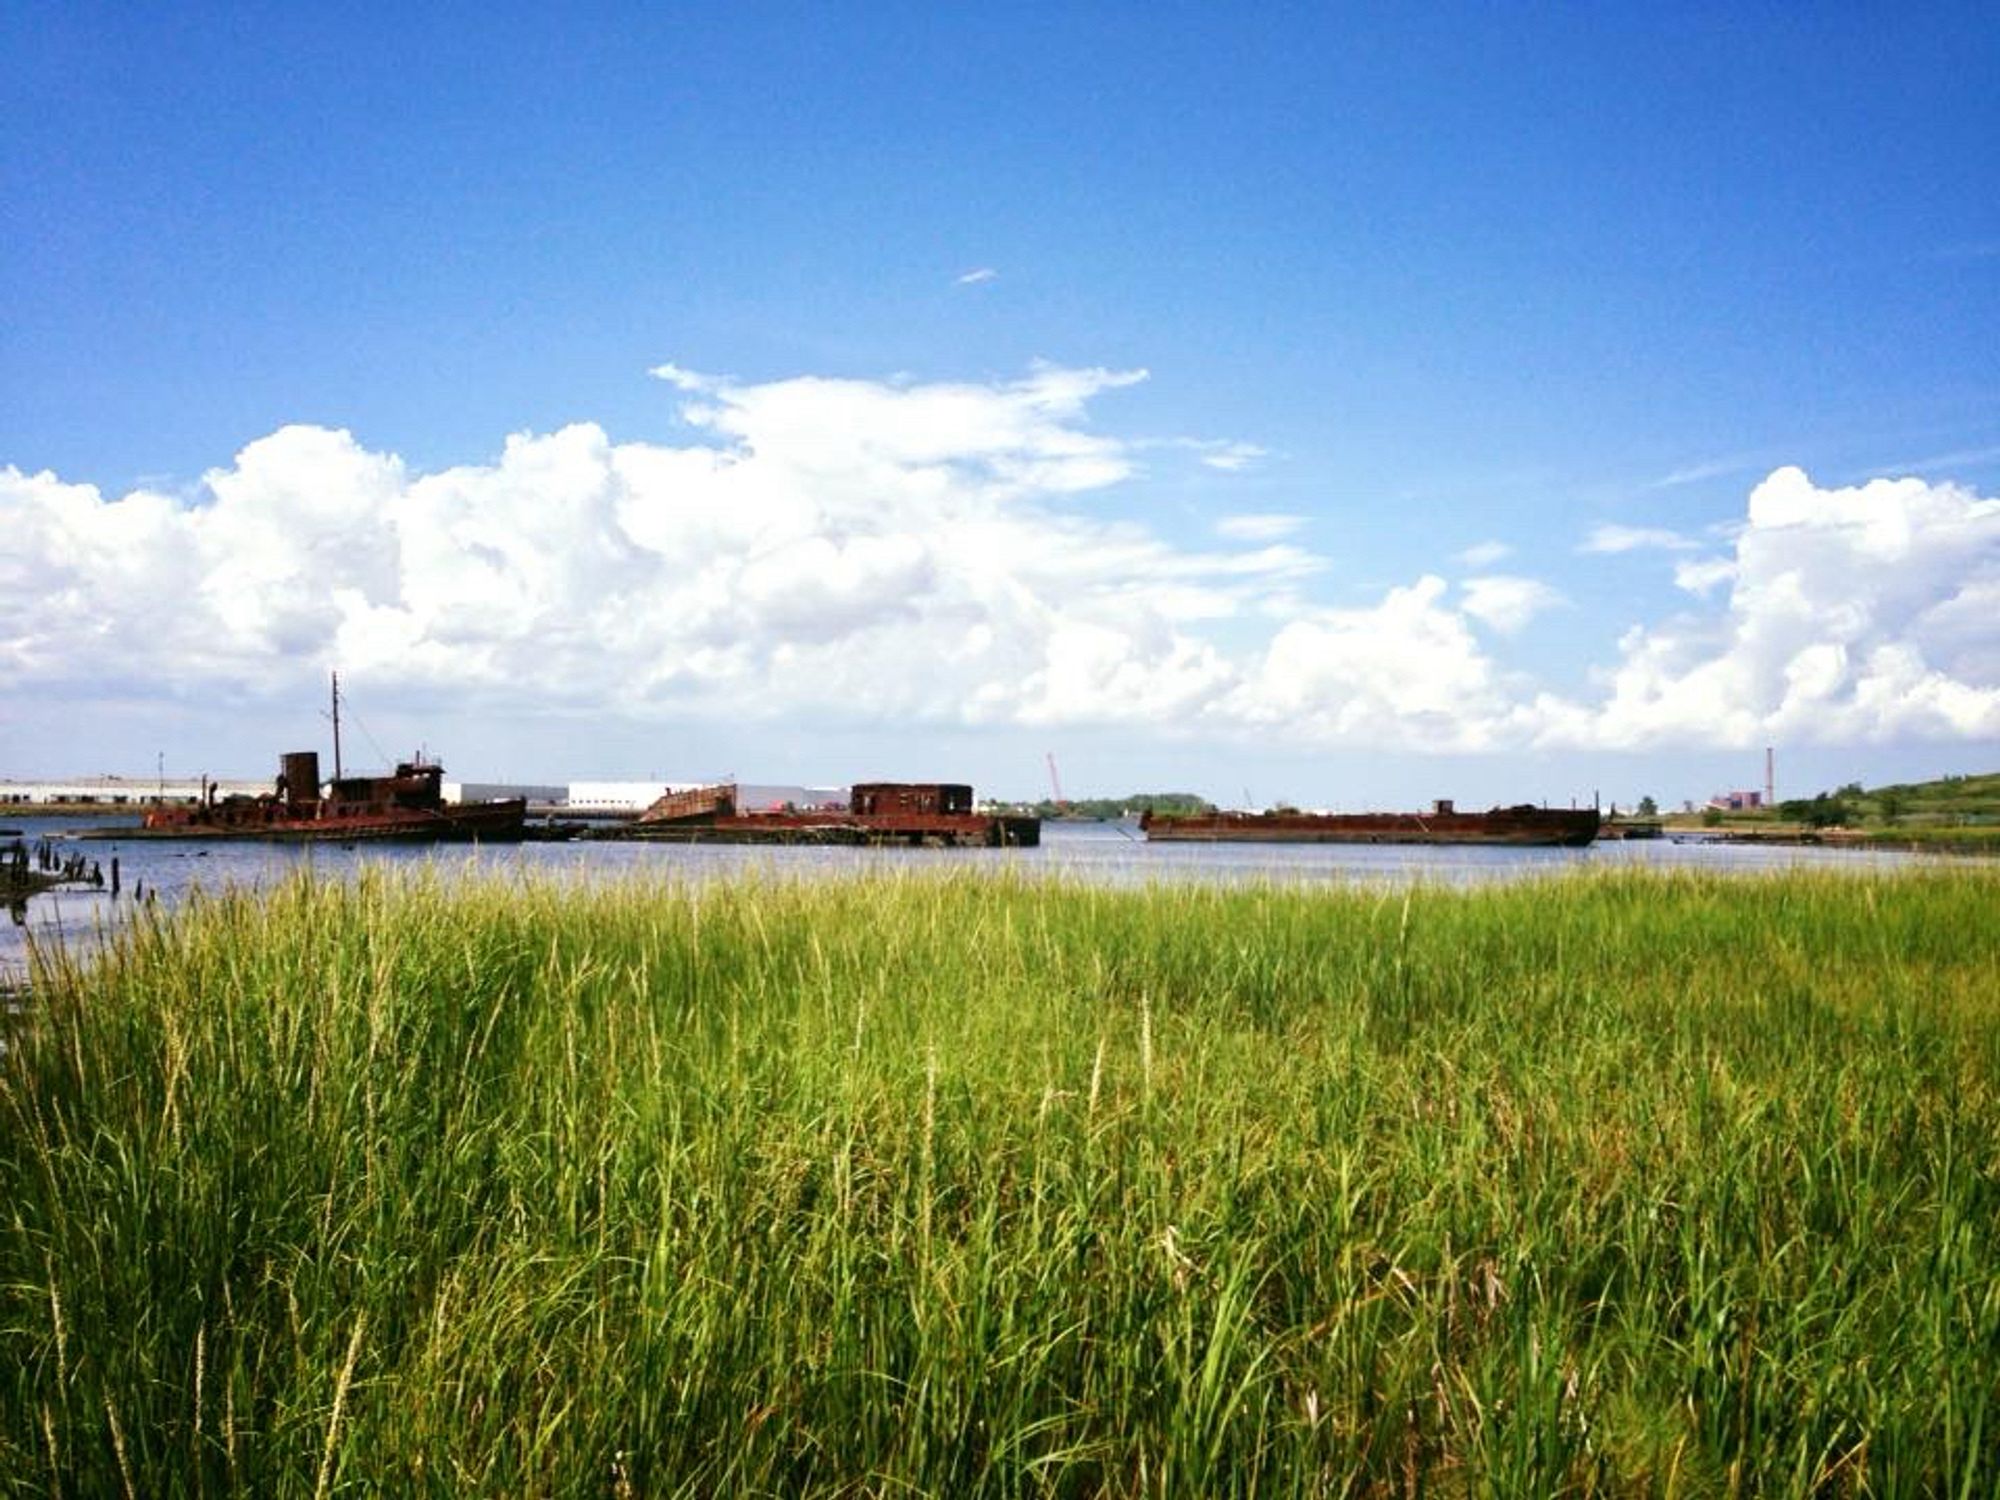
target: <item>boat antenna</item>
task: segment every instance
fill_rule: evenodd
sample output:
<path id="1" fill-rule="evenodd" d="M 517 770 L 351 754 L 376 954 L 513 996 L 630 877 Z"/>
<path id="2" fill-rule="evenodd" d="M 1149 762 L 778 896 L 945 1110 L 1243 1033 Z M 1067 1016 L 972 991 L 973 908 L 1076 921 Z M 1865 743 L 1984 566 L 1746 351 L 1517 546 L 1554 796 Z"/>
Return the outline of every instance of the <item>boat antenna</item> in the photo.
<path id="1" fill-rule="evenodd" d="M 331 713 L 333 733 L 334 780 L 342 779 L 342 768 L 339 713 L 340 701 L 337 670 L 331 674 Z"/>

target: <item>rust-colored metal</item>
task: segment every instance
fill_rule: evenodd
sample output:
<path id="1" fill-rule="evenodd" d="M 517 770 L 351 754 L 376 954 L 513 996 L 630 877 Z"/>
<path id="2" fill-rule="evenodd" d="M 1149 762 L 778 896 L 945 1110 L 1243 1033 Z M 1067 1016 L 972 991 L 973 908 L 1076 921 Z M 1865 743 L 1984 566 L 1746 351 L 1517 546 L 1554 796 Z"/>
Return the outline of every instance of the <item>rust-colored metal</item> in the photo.
<path id="1" fill-rule="evenodd" d="M 281 770 L 275 793 L 290 807 L 301 811 L 319 799 L 320 793 L 319 758 L 316 751 L 288 752 L 281 757 Z"/>
<path id="2" fill-rule="evenodd" d="M 977 813 L 970 785 L 947 783 L 861 783 L 851 788 L 848 808 L 741 812 L 736 786 L 727 784 L 670 793 L 657 800 L 633 823 L 602 832 L 597 837 L 689 842 L 939 846 L 950 847 L 1029 847 L 1039 843 L 1040 820 L 1036 817 Z"/>
<path id="3" fill-rule="evenodd" d="M 515 840 L 522 838 L 526 808 L 525 798 L 448 805 L 442 797 L 442 766 L 420 761 L 402 762 L 389 777 L 337 777 L 322 790 L 317 780 L 318 762 L 315 752 L 294 752 L 284 755 L 272 793 L 218 797 L 213 786 L 208 787 L 198 805 L 150 807 L 140 828 L 103 831 L 118 838 L 244 839 L 290 841 L 404 840 L 408 841 Z"/>
<path id="4" fill-rule="evenodd" d="M 871 817 L 897 815 L 945 816 L 973 814 L 973 788 L 967 784 L 861 783 L 850 788 L 850 810 L 854 815 Z"/>
<path id="5" fill-rule="evenodd" d="M 1599 835 L 1600 815 L 1596 809 L 1573 810 L 1547 809 L 1525 804 L 1478 813 L 1459 812 L 1449 800 L 1437 802 L 1430 813 L 1372 813 L 1345 815 L 1279 811 L 1258 813 L 1231 811 L 1179 816 L 1143 814 L 1140 822 L 1148 840 L 1199 842 L 1247 841 L 1376 844 L 1447 844 L 1586 847 Z"/>
<path id="6" fill-rule="evenodd" d="M 673 823 L 718 817 L 734 816 L 737 809 L 737 787 L 731 783 L 669 792 L 657 799 L 640 814 L 635 823 L 642 825 Z"/>
<path id="7" fill-rule="evenodd" d="M 443 767 L 421 758 L 398 764 L 389 777 L 349 777 L 344 774 L 341 753 L 338 673 L 331 678 L 334 776 L 322 791 L 316 751 L 285 752 L 271 793 L 218 797 L 216 787 L 206 782 L 197 806 L 160 805 L 147 810 L 140 828 L 90 830 L 83 837 L 264 840 L 308 842 L 492 840 L 513 842 L 524 837 L 526 798 L 447 804 L 442 795 Z"/>

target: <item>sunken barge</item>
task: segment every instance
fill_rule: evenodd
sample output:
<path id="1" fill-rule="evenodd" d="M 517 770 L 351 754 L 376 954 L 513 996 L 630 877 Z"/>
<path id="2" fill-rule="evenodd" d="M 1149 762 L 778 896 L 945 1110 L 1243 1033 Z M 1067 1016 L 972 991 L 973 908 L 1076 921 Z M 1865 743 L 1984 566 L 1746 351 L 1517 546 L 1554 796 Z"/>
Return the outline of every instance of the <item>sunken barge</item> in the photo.
<path id="1" fill-rule="evenodd" d="M 1450 800 L 1438 800 L 1429 813 L 1320 814 L 1285 810 L 1256 813 L 1229 811 L 1173 816 L 1144 813 L 1139 821 L 1148 841 L 1218 842 L 1223 841 L 1584 847 L 1596 840 L 1602 823 L 1596 808 L 1580 810 L 1547 809 L 1525 804 L 1482 812 L 1459 812 Z"/>
<path id="2" fill-rule="evenodd" d="M 970 785 L 943 783 L 865 783 L 852 786 L 847 806 L 743 810 L 736 784 L 723 784 L 667 793 L 631 822 L 593 835 L 597 838 L 663 842 L 938 847 L 1032 847 L 1039 844 L 1039 817 L 978 812 Z"/>

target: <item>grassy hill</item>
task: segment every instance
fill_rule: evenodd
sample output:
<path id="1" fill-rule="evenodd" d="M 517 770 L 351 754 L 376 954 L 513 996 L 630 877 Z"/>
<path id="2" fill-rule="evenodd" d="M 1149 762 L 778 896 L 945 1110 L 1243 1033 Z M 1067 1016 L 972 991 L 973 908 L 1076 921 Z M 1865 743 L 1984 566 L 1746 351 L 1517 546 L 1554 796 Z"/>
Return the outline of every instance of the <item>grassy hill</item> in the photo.
<path id="1" fill-rule="evenodd" d="M 1852 804 L 1849 824 L 1866 828 L 1871 837 L 1891 841 L 1905 841 L 1943 848 L 2000 850 L 2000 773 L 1949 776 L 1926 782 L 1893 784 L 1871 789 L 1844 788 L 1836 795 Z"/>
<path id="2" fill-rule="evenodd" d="M 2000 772 L 1951 776 L 1926 782 L 1894 784 L 1867 790 L 1856 799 L 1869 815 L 1911 824 L 1991 824 L 2000 823 Z"/>
<path id="3" fill-rule="evenodd" d="M 2000 850 L 2000 772 L 1948 776 L 1921 782 L 1887 784 L 1869 789 L 1854 782 L 1807 797 L 1783 800 L 1774 808 L 1720 814 L 1710 811 L 1672 818 L 1680 826 L 1701 825 L 1739 830 L 1842 829 L 1887 842 Z"/>

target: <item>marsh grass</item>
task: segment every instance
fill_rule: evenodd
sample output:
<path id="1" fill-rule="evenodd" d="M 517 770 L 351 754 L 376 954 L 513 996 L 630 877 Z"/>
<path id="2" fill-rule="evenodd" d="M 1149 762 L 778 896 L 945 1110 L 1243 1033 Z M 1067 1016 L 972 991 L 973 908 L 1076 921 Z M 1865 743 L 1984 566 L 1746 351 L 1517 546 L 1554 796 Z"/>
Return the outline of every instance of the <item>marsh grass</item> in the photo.
<path id="1" fill-rule="evenodd" d="M 1153 1495 L 1986 1494 L 2000 1493 L 2000 957 L 1993 872 L 1745 879 L 1620 875 L 1451 893 L 1172 888 L 1132 892 L 974 876 L 607 889 L 378 873 L 209 900 L 134 930 L 89 968 L 46 962 L 0 1066 L 0 1487 L 17 1494 Z"/>

